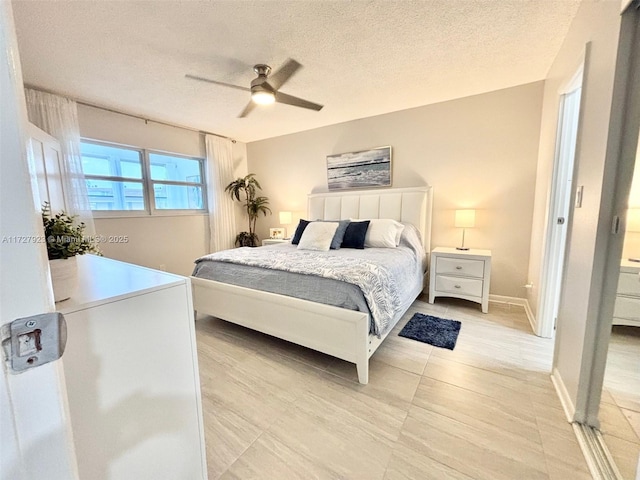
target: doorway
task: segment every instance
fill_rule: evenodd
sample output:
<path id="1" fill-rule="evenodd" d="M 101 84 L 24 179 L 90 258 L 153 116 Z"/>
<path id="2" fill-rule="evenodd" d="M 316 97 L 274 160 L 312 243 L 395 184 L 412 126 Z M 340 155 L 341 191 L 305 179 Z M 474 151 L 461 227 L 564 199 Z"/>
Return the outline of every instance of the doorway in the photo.
<path id="1" fill-rule="evenodd" d="M 559 110 L 554 163 L 547 223 L 544 260 L 542 268 L 540 302 L 536 335 L 550 339 L 554 334 L 559 305 L 568 227 L 568 218 L 571 210 L 570 205 L 573 187 L 573 180 L 582 88 L 583 63 L 564 88 L 560 90 Z M 580 192 L 576 193 L 576 204 L 581 201 Z"/>
<path id="2" fill-rule="evenodd" d="M 640 286 L 640 208 L 640 143 L 638 147 L 626 214 L 626 225 L 618 284 L 615 296 L 613 317 L 598 416 L 601 434 L 621 478 L 628 480 L 633 480 L 638 472 L 640 456 L 640 367 Z"/>
<path id="3" fill-rule="evenodd" d="M 579 430 L 584 452 L 593 474 L 599 478 L 621 478 L 628 480 L 640 478 L 640 423 L 637 418 L 640 411 L 640 372 L 638 368 L 640 339 L 640 262 L 633 262 L 640 253 L 637 234 L 640 229 L 636 216 L 639 205 L 637 171 L 640 167 L 638 150 L 640 131 L 640 51 L 637 46 L 640 35 L 640 0 L 633 0 L 622 15 L 608 138 L 603 195 L 606 191 L 607 206 L 600 214 L 607 219 L 601 250 L 601 263 L 598 268 L 600 297 L 595 316 L 585 337 L 585 353 L 581 358 L 582 377 L 577 394 L 581 412 Z"/>

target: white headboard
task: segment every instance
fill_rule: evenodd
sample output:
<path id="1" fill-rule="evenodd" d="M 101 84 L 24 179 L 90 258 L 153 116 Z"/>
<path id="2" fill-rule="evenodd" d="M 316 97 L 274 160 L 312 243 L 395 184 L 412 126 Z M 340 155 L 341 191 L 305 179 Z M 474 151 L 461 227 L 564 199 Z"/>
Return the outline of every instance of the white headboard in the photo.
<path id="1" fill-rule="evenodd" d="M 308 219 L 313 220 L 319 219 L 328 220 L 336 220 L 354 218 L 368 219 L 379 218 L 387 218 L 410 223 L 417 227 L 420 232 L 425 250 L 428 256 L 430 250 L 432 206 L 432 187 L 428 186 L 421 187 L 397 188 L 370 190 L 360 190 L 341 192 L 317 193 L 308 195 Z"/>

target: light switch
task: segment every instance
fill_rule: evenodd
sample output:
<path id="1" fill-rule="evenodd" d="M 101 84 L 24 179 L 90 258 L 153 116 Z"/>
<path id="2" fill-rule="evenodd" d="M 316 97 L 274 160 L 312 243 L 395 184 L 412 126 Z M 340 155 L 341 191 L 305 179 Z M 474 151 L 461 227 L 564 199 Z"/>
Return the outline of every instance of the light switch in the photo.
<path id="1" fill-rule="evenodd" d="M 580 208 L 583 206 L 582 205 L 584 186 L 583 187 L 582 185 L 577 187 L 576 191 L 575 202 L 575 208 Z"/>

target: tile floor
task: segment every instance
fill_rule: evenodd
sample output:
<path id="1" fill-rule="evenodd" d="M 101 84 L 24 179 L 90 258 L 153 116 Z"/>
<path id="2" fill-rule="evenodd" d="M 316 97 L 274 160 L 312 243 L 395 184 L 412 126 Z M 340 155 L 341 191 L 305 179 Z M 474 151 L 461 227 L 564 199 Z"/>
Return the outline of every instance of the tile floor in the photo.
<path id="1" fill-rule="evenodd" d="M 608 448 L 613 457 L 620 472 L 625 480 L 635 480 L 640 456 L 640 327 L 614 326 L 610 342 L 604 381 L 604 386 L 599 415 L 602 433 Z"/>
<path id="2" fill-rule="evenodd" d="M 567 422 L 549 378 L 553 342 L 533 336 L 522 307 L 491 303 L 489 314 L 481 314 L 477 304 L 442 297 L 430 306 L 422 296 L 417 300 L 371 359 L 370 384 L 358 385 L 355 365 L 210 317 L 200 317 L 196 323 L 210 479 L 402 479 L 579 480 L 591 478 L 571 427 Z M 416 311 L 462 321 L 462 329 L 454 352 L 396 336 L 400 329 Z"/>

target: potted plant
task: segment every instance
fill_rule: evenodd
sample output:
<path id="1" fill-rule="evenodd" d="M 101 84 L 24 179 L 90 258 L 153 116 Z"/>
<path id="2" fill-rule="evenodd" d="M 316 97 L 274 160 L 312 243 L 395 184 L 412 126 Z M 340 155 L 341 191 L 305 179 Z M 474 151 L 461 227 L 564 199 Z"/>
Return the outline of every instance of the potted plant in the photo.
<path id="1" fill-rule="evenodd" d="M 55 215 L 52 215 L 49 203 L 45 202 L 42 208 L 42 215 L 54 294 L 54 301 L 58 302 L 70 298 L 77 286 L 77 264 L 75 256 L 89 253 L 101 254 L 92 241 L 84 236 L 85 225 L 82 221 L 79 225 L 75 223 L 76 216 L 70 216 L 63 211 Z"/>
<path id="2" fill-rule="evenodd" d="M 249 221 L 249 232 L 240 232 L 236 237 L 235 242 L 236 246 L 248 246 L 253 247 L 258 246 L 259 239 L 255 233 L 256 222 L 260 213 L 266 216 L 267 212 L 271 213 L 271 209 L 267 206 L 269 203 L 268 198 L 263 196 L 256 196 L 257 191 L 262 189 L 254 174 L 251 173 L 243 177 L 238 178 L 229 184 L 225 189 L 230 195 L 233 200 L 241 201 L 241 194 L 244 194 L 244 207 L 247 213 Z"/>

